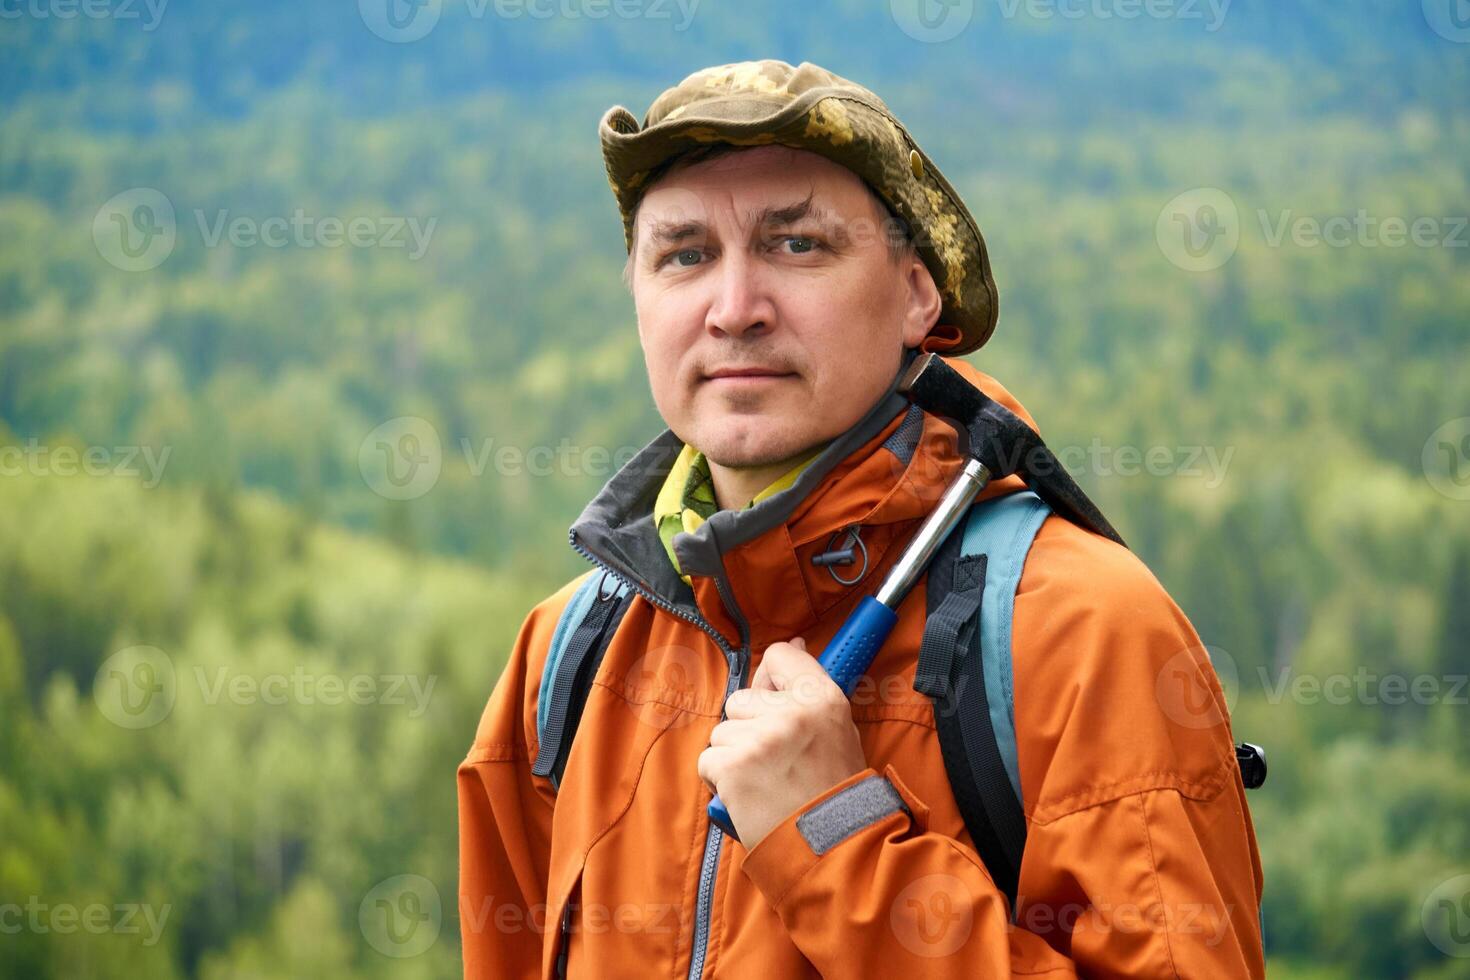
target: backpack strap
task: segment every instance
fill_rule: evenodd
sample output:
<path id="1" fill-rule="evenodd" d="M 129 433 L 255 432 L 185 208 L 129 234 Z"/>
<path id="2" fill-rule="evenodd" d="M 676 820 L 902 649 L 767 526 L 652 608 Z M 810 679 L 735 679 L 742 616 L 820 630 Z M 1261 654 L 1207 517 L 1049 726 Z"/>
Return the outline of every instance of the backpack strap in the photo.
<path id="1" fill-rule="evenodd" d="M 587 574 L 558 618 L 540 681 L 537 703 L 538 754 L 532 768 L 533 775 L 549 777 L 555 787 L 559 784 L 592 681 L 606 648 L 629 605 L 633 593 L 627 583 L 608 571 L 599 569 Z"/>
<path id="2" fill-rule="evenodd" d="M 1023 491 L 972 506 L 962 528 L 947 539 L 929 568 L 928 611 L 914 687 L 932 699 L 941 751 L 955 798 L 975 846 L 996 884 L 1014 909 L 1026 832 L 1016 748 L 1011 661 L 1011 627 L 1015 593 L 1029 548 L 1051 508 L 1033 492 Z"/>
<path id="3" fill-rule="evenodd" d="M 973 505 L 962 528 L 951 534 L 930 564 L 927 591 L 928 613 L 913 687 L 932 698 L 940 747 L 955 799 L 978 853 L 1014 912 L 1026 830 L 1013 709 L 1012 630 L 1015 597 L 1028 552 L 1045 519 L 1054 512 L 1047 501 L 1028 490 Z M 1266 754 L 1259 746 L 1242 742 L 1235 747 L 1245 789 L 1258 788 L 1266 779 Z"/>

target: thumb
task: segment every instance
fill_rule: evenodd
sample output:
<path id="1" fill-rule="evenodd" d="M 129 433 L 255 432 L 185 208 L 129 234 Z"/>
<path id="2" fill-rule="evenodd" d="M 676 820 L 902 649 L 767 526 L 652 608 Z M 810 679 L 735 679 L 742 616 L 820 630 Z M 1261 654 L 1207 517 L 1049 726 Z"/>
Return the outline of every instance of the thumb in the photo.
<path id="1" fill-rule="evenodd" d="M 769 655 L 769 647 L 766 653 L 762 658 L 761 662 L 752 676 L 750 687 L 754 690 L 774 690 L 774 686 L 770 681 L 767 667 Z"/>
<path id="2" fill-rule="evenodd" d="M 799 677 L 812 672 L 825 674 L 814 658 L 807 653 L 804 639 L 797 637 L 788 642 L 771 644 L 767 649 L 751 686 L 774 690 L 786 690 Z"/>

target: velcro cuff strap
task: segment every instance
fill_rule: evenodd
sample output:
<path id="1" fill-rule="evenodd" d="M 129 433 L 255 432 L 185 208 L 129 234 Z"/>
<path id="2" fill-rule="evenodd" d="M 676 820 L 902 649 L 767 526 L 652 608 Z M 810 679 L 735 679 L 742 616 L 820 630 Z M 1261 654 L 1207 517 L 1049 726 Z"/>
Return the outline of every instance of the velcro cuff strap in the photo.
<path id="1" fill-rule="evenodd" d="M 908 808 L 893 785 L 884 776 L 874 775 L 844 789 L 799 816 L 796 821 L 796 827 L 815 854 L 821 855 L 864 828 L 898 811 L 908 812 Z"/>

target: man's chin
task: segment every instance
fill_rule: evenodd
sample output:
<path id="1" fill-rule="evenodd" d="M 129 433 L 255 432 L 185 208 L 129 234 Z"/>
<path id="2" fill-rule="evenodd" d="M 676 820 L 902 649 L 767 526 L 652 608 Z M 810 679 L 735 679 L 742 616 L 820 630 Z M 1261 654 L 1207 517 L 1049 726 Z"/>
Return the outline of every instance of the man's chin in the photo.
<path id="1" fill-rule="evenodd" d="M 826 440 L 822 436 L 790 433 L 775 436 L 770 433 L 751 433 L 750 438 L 742 438 L 723 426 L 714 429 L 715 435 L 706 441 L 708 446 L 695 445 L 713 464 L 732 469 L 746 469 L 771 466 L 801 457 Z"/>

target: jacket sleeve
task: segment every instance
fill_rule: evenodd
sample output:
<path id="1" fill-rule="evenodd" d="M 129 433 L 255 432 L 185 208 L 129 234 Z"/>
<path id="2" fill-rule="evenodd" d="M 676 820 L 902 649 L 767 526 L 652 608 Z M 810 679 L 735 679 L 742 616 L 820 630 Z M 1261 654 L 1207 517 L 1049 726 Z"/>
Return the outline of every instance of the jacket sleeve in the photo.
<path id="1" fill-rule="evenodd" d="M 551 925 L 545 922 L 552 817 L 554 796 L 544 780 L 533 779 L 530 769 L 535 747 L 535 714 L 540 675 L 557 615 L 575 587 L 576 582 L 536 607 L 521 628 L 509 658 L 484 711 L 472 746 L 458 770 L 459 854 L 459 914 L 465 978 L 537 977 L 541 973 L 544 938 Z"/>
<path id="2" fill-rule="evenodd" d="M 1015 715 L 1028 827 L 1015 921 L 979 857 L 967 843 L 929 829 L 929 808 L 904 785 L 896 767 L 861 772 L 820 795 L 780 825 L 747 854 L 742 868 L 765 896 L 803 952 L 824 975 L 881 974 L 908 978 L 1038 976 L 1263 978 L 1259 913 L 1261 875 L 1221 690 L 1195 632 L 1145 567 L 1119 547 L 1052 522 L 1039 534 L 1017 595 L 1014 627 Z M 1175 674 L 1196 687 L 1175 699 Z"/>

